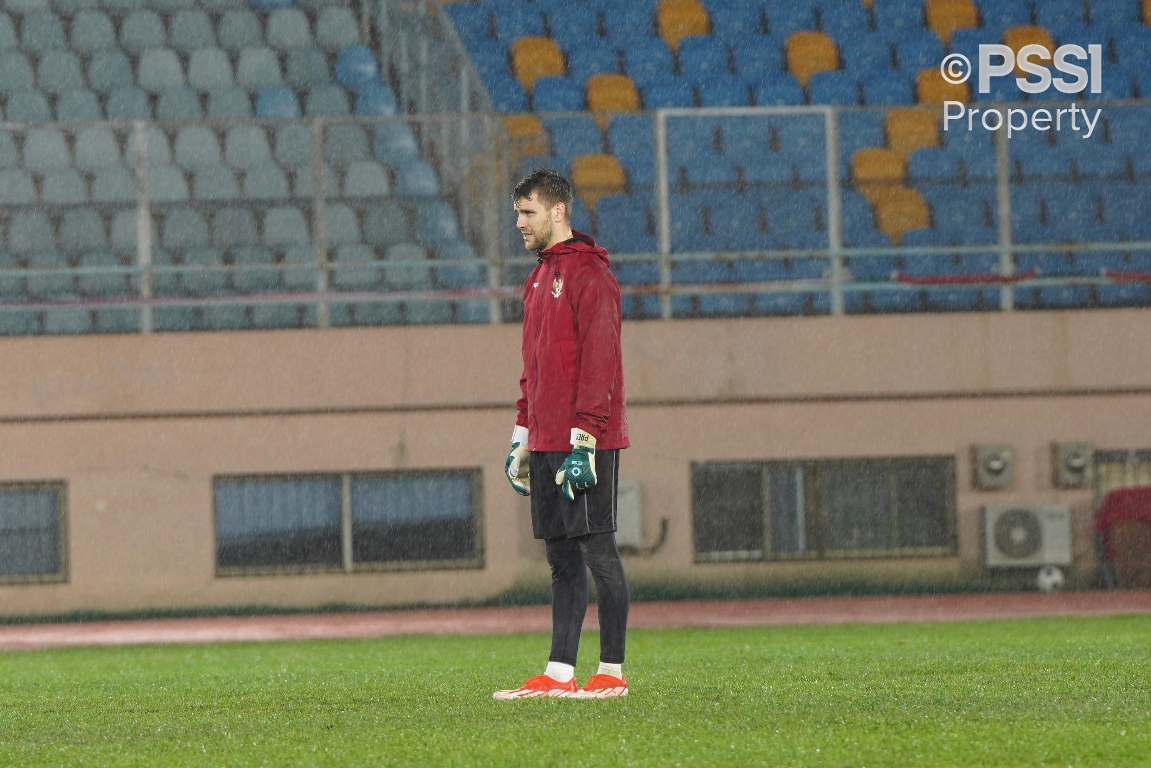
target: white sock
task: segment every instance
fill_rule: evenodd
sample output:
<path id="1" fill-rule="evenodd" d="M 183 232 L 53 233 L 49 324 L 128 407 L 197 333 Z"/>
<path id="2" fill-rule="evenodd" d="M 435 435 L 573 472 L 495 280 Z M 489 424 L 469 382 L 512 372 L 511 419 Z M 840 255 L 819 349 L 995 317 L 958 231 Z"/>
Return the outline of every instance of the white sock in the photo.
<path id="1" fill-rule="evenodd" d="M 574 678 L 574 666 L 559 662 L 549 661 L 545 670 L 544 674 L 557 681 L 562 683 L 566 683 Z"/>
<path id="2" fill-rule="evenodd" d="M 622 664 L 611 664 L 603 662 L 600 662 L 597 674 L 609 675 L 618 678 L 623 678 L 622 671 Z"/>

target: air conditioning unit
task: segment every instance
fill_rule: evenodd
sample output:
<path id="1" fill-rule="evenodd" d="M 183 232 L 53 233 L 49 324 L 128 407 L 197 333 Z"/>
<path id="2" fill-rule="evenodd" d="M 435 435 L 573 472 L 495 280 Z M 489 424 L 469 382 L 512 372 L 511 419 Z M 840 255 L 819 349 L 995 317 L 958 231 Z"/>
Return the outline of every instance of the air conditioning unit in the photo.
<path id="1" fill-rule="evenodd" d="M 639 550 L 643 545 L 642 508 L 641 504 L 640 487 L 638 480 L 630 479 L 619 479 L 618 483 L 617 504 L 617 531 L 616 536 L 617 544 L 621 549 Z"/>
<path id="2" fill-rule="evenodd" d="M 1068 505 L 989 505 L 984 508 L 985 524 L 985 562 L 988 567 L 1019 567 L 1053 565 L 1068 566 L 1072 561 L 1071 534 L 1071 511 Z"/>

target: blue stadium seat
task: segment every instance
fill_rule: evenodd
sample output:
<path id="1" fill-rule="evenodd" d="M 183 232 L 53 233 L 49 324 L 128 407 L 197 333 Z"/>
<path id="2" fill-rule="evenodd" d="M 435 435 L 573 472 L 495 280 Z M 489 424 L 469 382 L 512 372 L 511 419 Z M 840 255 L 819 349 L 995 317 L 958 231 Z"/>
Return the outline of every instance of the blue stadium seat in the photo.
<path id="1" fill-rule="evenodd" d="M 550 135 L 552 152 L 564 166 L 569 164 L 572 158 L 586 154 L 596 154 L 603 151 L 603 135 L 595 121 L 589 117 L 580 116 L 567 118 L 545 118 L 542 123 Z"/>
<path id="2" fill-rule="evenodd" d="M 492 27 L 491 18 L 487 9 L 477 5 L 456 3 L 445 6 L 448 13 L 461 37 L 466 41 L 470 38 L 487 37 L 491 35 Z"/>
<path id="3" fill-rule="evenodd" d="M 1031 25 L 1031 8 L 1032 4 L 1030 0 L 998 0 L 995 2 L 982 4 L 980 8 L 982 24 L 985 29 L 984 36 L 988 38 L 985 42 L 997 42 L 1003 31 L 1010 27 Z"/>
<path id="4" fill-rule="evenodd" d="M 754 44 L 761 40 L 763 24 L 761 3 L 734 3 L 709 8 L 712 33 L 720 39 L 731 44 L 740 42 Z"/>
<path id="5" fill-rule="evenodd" d="M 582 111 L 585 107 L 583 85 L 569 77 L 552 76 L 539 78 L 534 84 L 533 95 L 533 107 L 536 112 L 567 112 Z"/>
<path id="6" fill-rule="evenodd" d="M 640 87 L 659 78 L 669 76 L 673 73 L 674 66 L 671 52 L 661 38 L 647 37 L 628 40 L 623 52 L 626 74 Z"/>
<path id="7" fill-rule="evenodd" d="M 726 46 L 713 36 L 691 36 L 679 41 L 678 56 L 681 72 L 692 82 L 697 84 L 708 83 L 714 76 L 729 73 L 729 52 Z"/>
<path id="8" fill-rule="evenodd" d="M 445 201 L 434 201 L 424 205 L 417 206 L 415 224 L 415 235 L 417 240 L 426 245 L 436 245 L 460 240 L 459 227 L 455 213 Z"/>
<path id="9" fill-rule="evenodd" d="M 1096 28 L 1101 28 L 1108 31 L 1117 31 L 1141 22 L 1138 4 L 1129 0 L 1092 0 L 1089 4 L 1089 12 L 1091 25 Z"/>
<path id="10" fill-rule="evenodd" d="M 803 92 L 797 81 L 789 75 L 785 75 L 781 78 L 773 78 L 774 82 L 767 84 L 760 83 L 753 86 L 754 97 L 756 106 L 795 106 L 804 104 L 804 97 Z"/>
<path id="11" fill-rule="evenodd" d="M 913 82 L 910 78 L 895 72 L 875 73 L 862 80 L 864 95 L 864 104 L 872 105 L 896 106 L 914 103 L 913 88 Z"/>
<path id="12" fill-rule="evenodd" d="M 1146 186 L 1129 189 L 1125 186 L 1107 185 L 1102 190 L 1103 219 L 1120 240 L 1142 240 L 1151 239 L 1151 191 Z"/>
<path id="13" fill-rule="evenodd" d="M 780 76 L 784 70 L 783 51 L 771 38 L 763 41 L 755 41 L 750 43 L 746 40 L 738 41 L 733 44 L 732 53 L 736 71 L 750 81 L 768 83 L 770 78 Z"/>
<path id="14" fill-rule="evenodd" d="M 669 76 L 642 88 L 642 99 L 645 108 L 649 110 L 664 108 L 689 108 L 695 106 L 694 99 L 694 92 L 690 84 L 686 79 L 681 77 Z"/>
<path id="15" fill-rule="evenodd" d="M 403 162 L 395 168 L 395 176 L 392 189 L 394 194 L 402 196 L 425 197 L 434 197 L 439 195 L 440 187 L 435 171 L 429 163 L 421 159 L 412 159 Z"/>
<path id="16" fill-rule="evenodd" d="M 514 113 L 528 111 L 527 97 L 518 81 L 510 77 L 488 78 L 485 83 L 494 106 L 498 111 L 506 113 Z"/>
<path id="17" fill-rule="evenodd" d="M 924 69 L 939 67 L 945 56 L 945 52 L 942 42 L 933 35 L 919 35 L 903 41 L 898 41 L 896 45 L 896 57 L 899 69 L 913 75 Z"/>
<path id="18" fill-rule="evenodd" d="M 1011 203 L 1012 237 L 1015 242 L 1026 244 L 1049 242 L 1042 198 L 1043 188 L 1038 185 L 1013 185 L 1011 189 Z"/>
<path id="19" fill-rule="evenodd" d="M 646 3 L 611 5 L 604 8 L 604 28 L 609 38 L 616 40 L 625 41 L 630 45 L 633 40 L 651 36 L 655 33 L 654 22 L 654 17 L 651 6 Z"/>
<path id="20" fill-rule="evenodd" d="M 653 253 L 658 249 L 652 226 L 651 212 L 652 200 L 636 195 L 603 197 L 597 204 L 598 240 L 606 248 L 613 253 Z"/>
<path id="21" fill-rule="evenodd" d="M 907 175 L 912 182 L 931 181 L 947 181 L 954 182 L 958 181 L 959 159 L 956 155 L 944 148 L 932 147 L 917 149 L 910 156 L 907 168 Z"/>
<path id="22" fill-rule="evenodd" d="M 745 81 L 737 75 L 727 74 L 710 78 L 699 88 L 701 107 L 743 107 L 749 105 L 750 95 L 750 90 Z"/>
<path id="23" fill-rule="evenodd" d="M 924 5 L 916 0 L 887 0 L 887 2 L 879 2 L 875 4 L 874 12 L 875 26 L 878 33 L 888 39 L 895 41 L 925 29 Z"/>
<path id="24" fill-rule="evenodd" d="M 611 153 L 615 155 L 626 172 L 632 185 L 649 185 L 655 182 L 655 164 L 653 148 L 654 138 L 652 120 L 648 115 L 619 115 L 611 118 L 608 128 L 608 142 Z"/>
<path id="25" fill-rule="evenodd" d="M 1035 15 L 1037 24 L 1050 31 L 1072 28 L 1083 28 L 1086 24 L 1086 8 L 1083 0 L 1043 0 L 1035 4 Z"/>
<path id="26" fill-rule="evenodd" d="M 840 53 L 844 69 L 862 75 L 888 71 L 892 69 L 891 45 L 880 34 L 870 33 L 860 34 L 857 30 L 854 34 L 842 37 Z"/>
<path id="27" fill-rule="evenodd" d="M 549 9 L 547 16 L 551 35 L 564 50 L 573 51 L 588 43 L 597 36 L 597 15 L 594 8 L 564 4 Z"/>
<path id="28" fill-rule="evenodd" d="M 354 112 L 356 116 L 388 116 L 398 114 L 398 103 L 396 97 L 391 88 L 384 84 L 379 82 L 362 85 L 355 96 Z"/>
<path id="29" fill-rule="evenodd" d="M 260 90 L 256 98 L 256 116 L 263 118 L 297 118 L 301 116 L 300 105 L 293 90 L 284 86 L 273 86 Z"/>
<path id="30" fill-rule="evenodd" d="M 767 152 L 758 152 L 745 154 L 738 162 L 742 170 L 744 181 L 749 184 L 786 185 L 791 185 L 796 177 L 796 171 L 793 162 L 786 156 L 779 153 Z"/>
<path id="31" fill-rule="evenodd" d="M 1128 165 L 1126 156 L 1114 147 L 1097 143 L 1092 143 L 1075 150 L 1077 155 L 1074 159 L 1079 176 L 1083 178 L 1120 181 L 1130 178 L 1131 170 Z"/>
<path id="32" fill-rule="evenodd" d="M 380 162 L 393 165 L 405 159 L 420 156 L 420 148 L 410 125 L 406 123 L 396 121 L 382 122 L 376 127 L 376 131 L 372 146 L 372 154 Z"/>
<path id="33" fill-rule="evenodd" d="M 544 35 L 543 18 L 539 12 L 527 4 L 506 7 L 494 17 L 497 38 L 509 42 L 522 37 Z"/>
<path id="34" fill-rule="evenodd" d="M 859 85 L 854 74 L 840 70 L 815 73 L 811 78 L 808 85 L 808 92 L 812 104 L 826 104 L 838 106 L 857 106 L 860 102 Z"/>
<path id="35" fill-rule="evenodd" d="M 379 82 L 380 78 L 379 68 L 374 53 L 366 46 L 350 46 L 340 50 L 336 57 L 335 74 L 337 82 L 346 88 L 355 91 L 368 84 Z"/>
<path id="36" fill-rule="evenodd" d="M 614 45 L 606 40 L 591 39 L 583 42 L 568 53 L 568 71 L 571 77 L 577 81 L 583 81 L 596 74 L 610 74 L 619 73 L 620 69 L 619 55 Z"/>
<path id="37" fill-rule="evenodd" d="M 813 5 L 806 2 L 797 2 L 795 3 L 776 3 L 766 10 L 768 31 L 774 37 L 783 39 L 795 32 L 815 29 L 815 17 Z"/>

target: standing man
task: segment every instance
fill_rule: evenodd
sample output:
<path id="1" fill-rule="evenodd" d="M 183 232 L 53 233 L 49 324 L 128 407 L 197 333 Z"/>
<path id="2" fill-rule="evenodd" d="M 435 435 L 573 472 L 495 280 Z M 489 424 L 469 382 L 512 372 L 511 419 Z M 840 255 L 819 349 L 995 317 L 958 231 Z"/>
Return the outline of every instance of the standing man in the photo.
<path id="1" fill-rule="evenodd" d="M 506 472 L 515 492 L 530 497 L 534 537 L 544 540 L 551 574 L 553 628 L 550 658 L 544 673 L 530 679 L 520 688 L 495 692 L 496 700 L 537 697 L 606 698 L 628 695 L 622 668 L 630 594 L 615 541 L 619 452 L 628 445 L 621 348 L 621 304 L 619 287 L 609 267 L 607 252 L 586 235 L 571 230 L 570 216 L 574 192 L 568 180 L 555 171 L 540 169 L 523 179 L 514 189 L 513 202 L 525 248 L 537 252 L 538 264 L 525 283 L 521 391 Z M 579 689 L 573 675 L 587 602 L 587 569 L 596 582 L 601 640 L 600 669 Z"/>

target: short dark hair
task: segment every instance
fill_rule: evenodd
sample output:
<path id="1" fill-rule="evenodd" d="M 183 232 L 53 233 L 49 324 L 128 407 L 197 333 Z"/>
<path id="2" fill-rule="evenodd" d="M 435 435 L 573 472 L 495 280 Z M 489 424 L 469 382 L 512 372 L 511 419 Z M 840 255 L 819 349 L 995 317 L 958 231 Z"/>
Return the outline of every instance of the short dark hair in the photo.
<path id="1" fill-rule="evenodd" d="M 525 177 L 515 186 L 512 197 L 514 202 L 536 194 L 539 200 L 548 209 L 559 203 L 563 203 L 565 207 L 565 217 L 570 219 L 574 193 L 571 183 L 560 173 L 551 169 L 541 168 L 534 171 Z"/>

